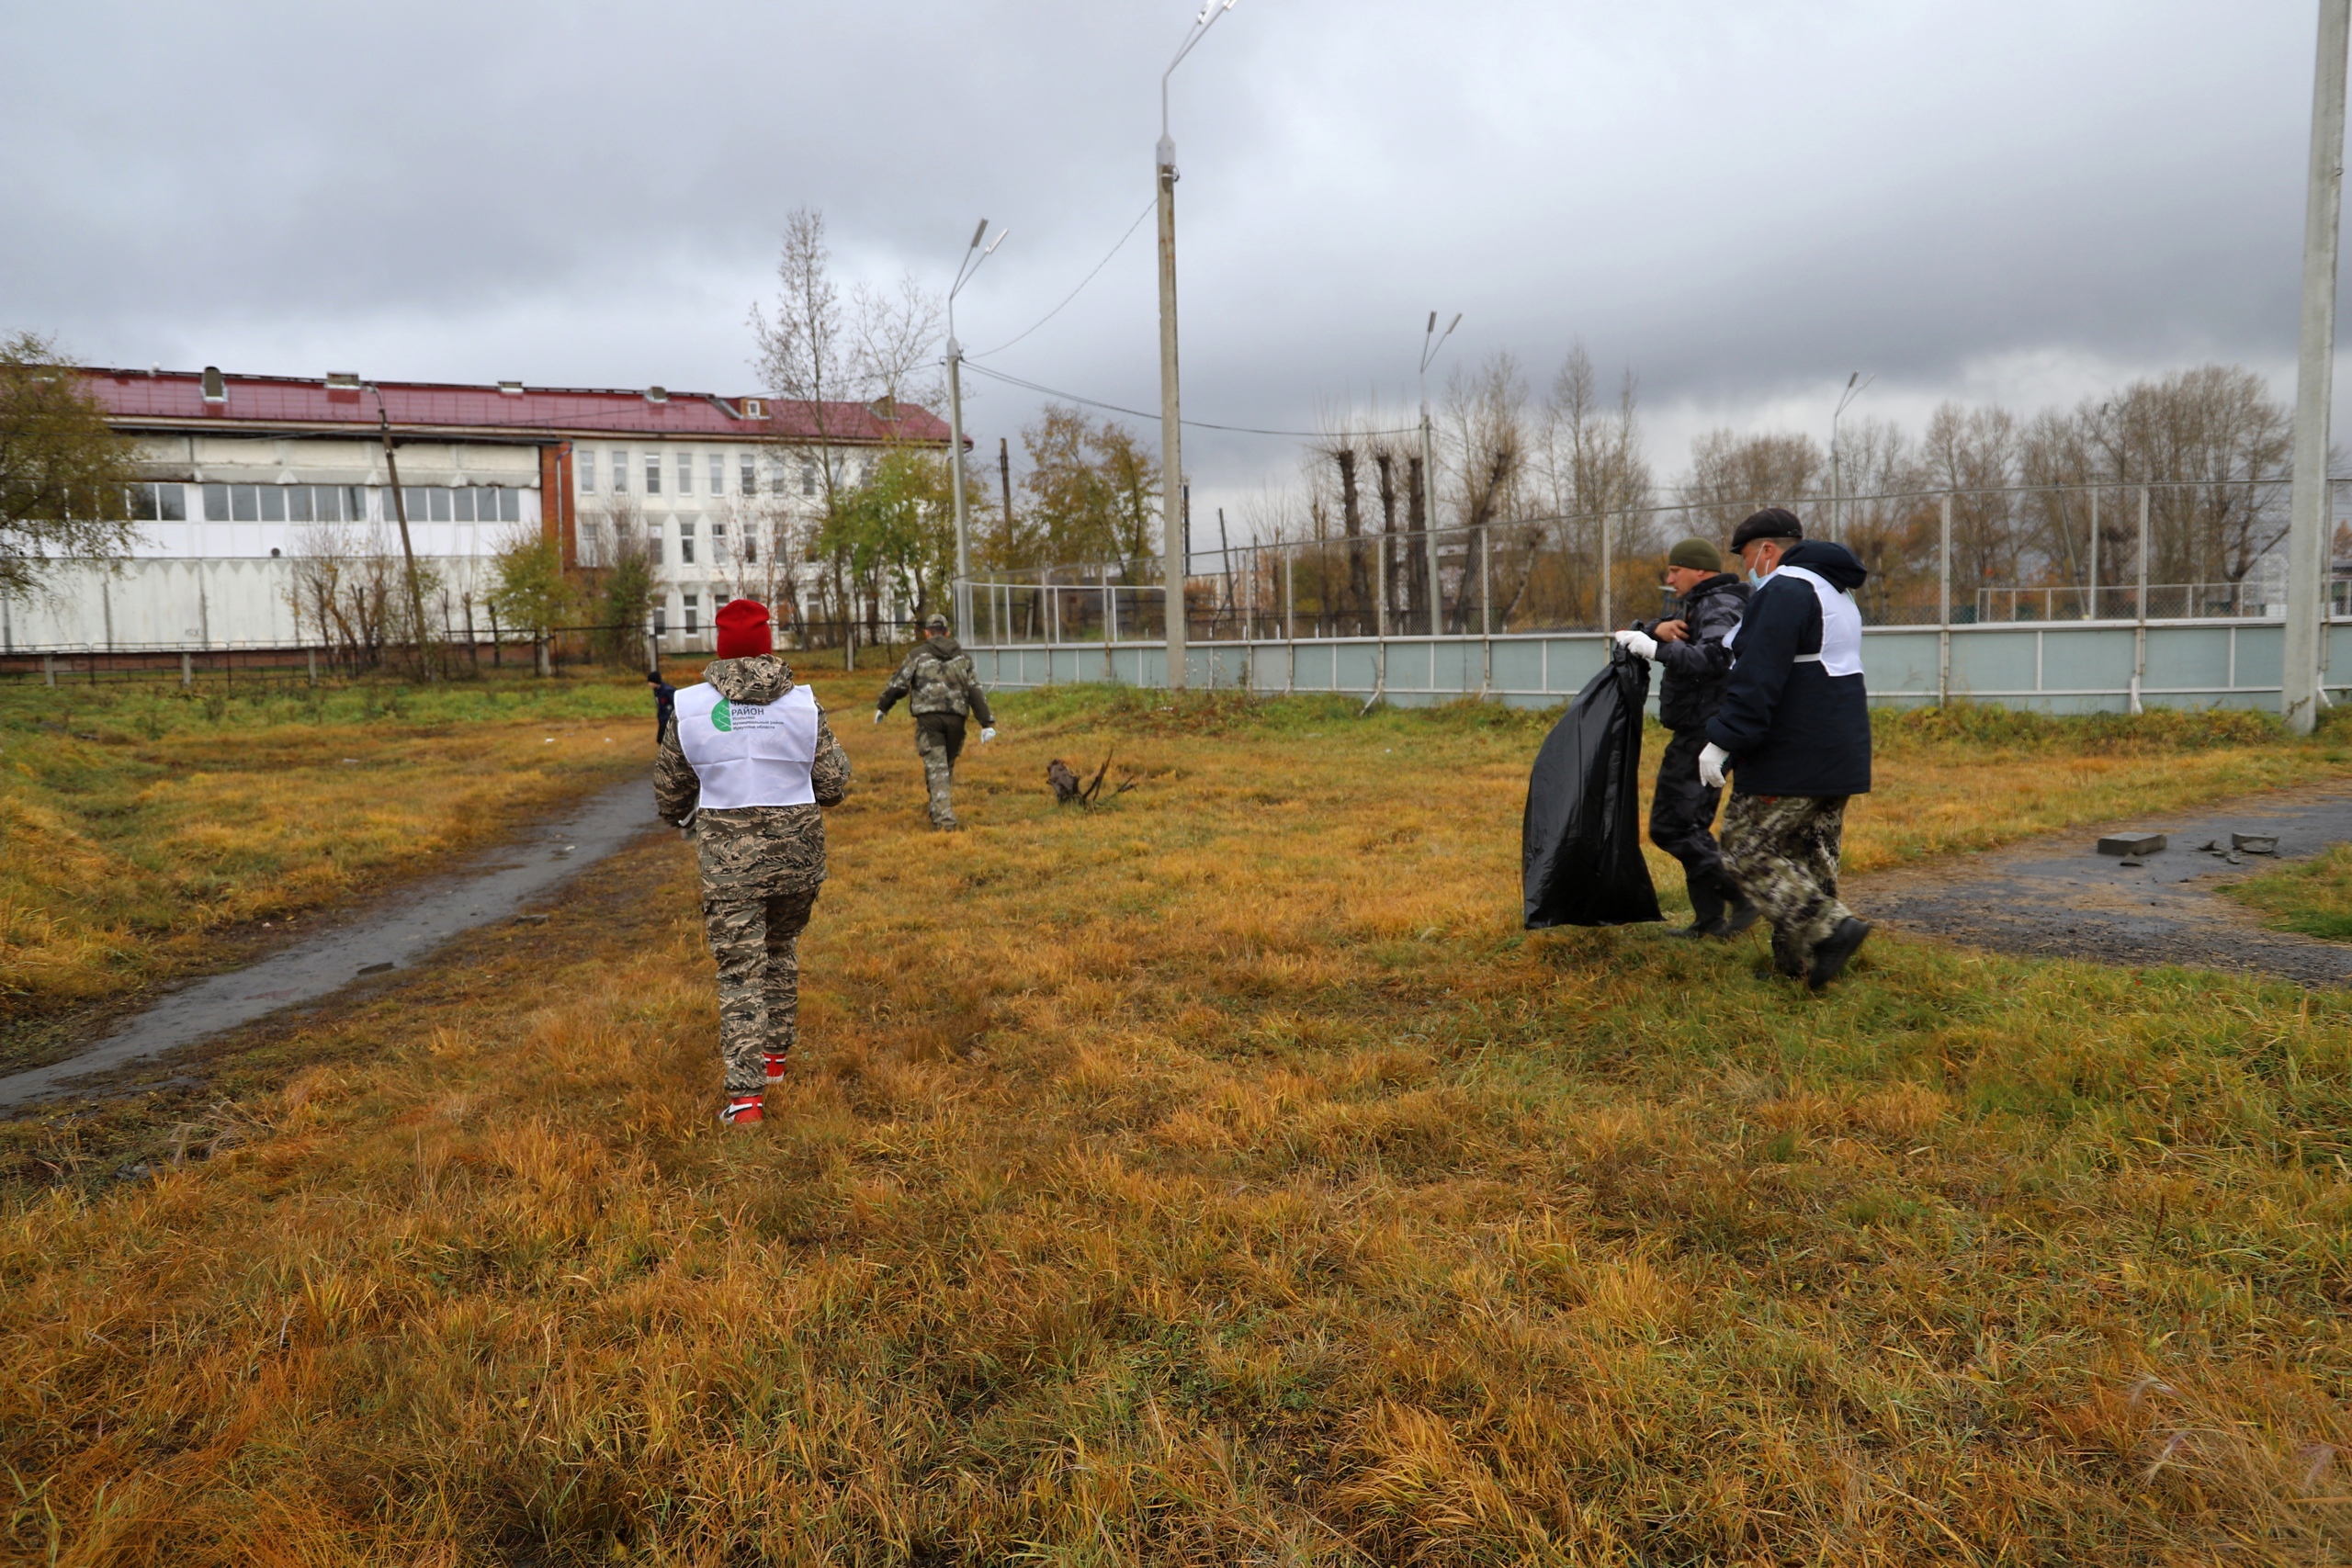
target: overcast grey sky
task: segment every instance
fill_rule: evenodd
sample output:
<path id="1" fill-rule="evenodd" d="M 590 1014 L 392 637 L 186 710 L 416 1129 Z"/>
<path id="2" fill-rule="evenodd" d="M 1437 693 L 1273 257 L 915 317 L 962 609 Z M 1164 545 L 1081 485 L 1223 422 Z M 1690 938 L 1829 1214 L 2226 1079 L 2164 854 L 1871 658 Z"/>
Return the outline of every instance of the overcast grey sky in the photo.
<path id="1" fill-rule="evenodd" d="M 1880 378 L 1859 407 L 1914 428 L 1942 397 L 2035 406 L 2210 358 L 2252 365 L 2290 396 L 2315 11 L 2311 0 L 1700 0 L 1529 5 L 1240 0 L 1175 77 L 1186 413 L 1204 420 L 1295 428 L 1345 401 L 1407 401 L 1426 312 L 1466 313 L 1445 364 L 1510 349 L 1541 384 L 1573 342 L 1641 378 L 1652 459 L 1670 478 L 1709 424 L 1826 431 L 1837 390 L 1854 368 Z M 981 352 L 1030 326 L 1091 267 L 1150 200 L 1159 77 L 1197 0 L 1032 0 L 1028 5 L 491 4 L 0 4 L 0 54 L 13 64 L 0 108 L 0 326 L 51 332 L 89 362 L 302 374 L 752 390 L 747 307 L 768 293 L 779 225 L 797 205 L 825 211 L 843 272 L 884 281 L 910 267 L 943 287 L 980 215 L 1013 231 L 958 307 L 967 348 Z M 989 364 L 1028 379 L 1143 409 L 1157 404 L 1156 301 L 1148 222 L 1067 311 Z M 1295 468 L 1295 443 L 1188 436 L 1196 512 Z M 1035 399 L 982 383 L 967 424 L 986 448 L 1035 413 Z"/>

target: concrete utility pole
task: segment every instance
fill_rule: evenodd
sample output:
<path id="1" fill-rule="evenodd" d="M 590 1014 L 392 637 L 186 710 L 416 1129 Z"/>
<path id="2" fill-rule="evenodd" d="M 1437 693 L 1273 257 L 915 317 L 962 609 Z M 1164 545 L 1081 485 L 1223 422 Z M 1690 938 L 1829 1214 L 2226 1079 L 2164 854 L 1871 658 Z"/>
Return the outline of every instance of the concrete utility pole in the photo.
<path id="1" fill-rule="evenodd" d="M 1188 520 L 1184 514 L 1182 472 L 1173 190 L 1179 176 L 1169 123 L 1169 82 L 1174 70 L 1236 0 L 1208 0 L 1161 79 L 1162 133 L 1156 146 L 1161 374 L 1164 551 L 1165 655 L 1169 688 L 1182 691 L 1186 685 L 1185 584 L 1189 570 Z"/>
<path id="2" fill-rule="evenodd" d="M 1438 525 L 1436 503 L 1436 470 L 1434 467 L 1432 424 L 1426 383 L 1427 371 L 1464 316 L 1458 311 L 1441 335 L 1436 330 L 1438 311 L 1430 310 L 1425 331 L 1425 340 L 1419 368 L 1419 414 L 1425 536 L 1430 598 L 1430 634 L 1433 638 L 1442 633 L 1442 599 L 1439 565 Z M 1468 544 L 1465 540 L 1465 585 Z"/>
<path id="3" fill-rule="evenodd" d="M 418 576 L 402 493 L 397 471 L 393 439 L 379 388 L 371 387 L 379 404 L 379 423 L 390 488 L 404 555 L 407 584 L 411 603 L 419 666 L 428 683 L 436 678 L 425 648 L 425 626 Z"/>
<path id="4" fill-rule="evenodd" d="M 2326 591 L 2332 519 L 2327 468 L 2335 317 L 2347 55 L 2347 26 L 2352 23 L 2352 0 L 2319 0 L 2302 285 L 2298 396 L 2295 419 L 2281 713 L 2291 732 L 2309 735 L 2315 727 L 2320 702 L 2322 607 Z"/>
<path id="5" fill-rule="evenodd" d="M 956 630 L 959 636 L 971 637 L 970 571 L 967 504 L 965 486 L 964 445 L 960 401 L 960 346 L 955 332 L 954 313 L 956 296 L 1010 232 L 1001 230 L 984 252 L 979 246 L 988 228 L 988 220 L 980 219 L 947 294 L 948 333 L 946 354 L 951 411 L 951 479 L 956 548 L 956 573 L 955 593 Z"/>

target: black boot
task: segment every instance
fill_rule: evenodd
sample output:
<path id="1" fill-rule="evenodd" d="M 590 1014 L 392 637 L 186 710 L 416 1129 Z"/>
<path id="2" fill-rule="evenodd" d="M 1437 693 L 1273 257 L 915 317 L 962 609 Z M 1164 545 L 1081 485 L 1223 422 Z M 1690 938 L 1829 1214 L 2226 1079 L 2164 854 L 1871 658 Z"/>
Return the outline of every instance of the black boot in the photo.
<path id="1" fill-rule="evenodd" d="M 1736 937 L 1752 928 L 1761 917 L 1762 909 L 1746 895 L 1726 873 L 1722 876 L 1720 886 L 1729 908 L 1724 917 L 1724 936 Z"/>
<path id="2" fill-rule="evenodd" d="M 1724 898 L 1710 878 L 1686 873 L 1686 886 L 1694 916 L 1692 924 L 1675 934 L 1685 938 L 1695 939 L 1726 935 Z"/>
<path id="3" fill-rule="evenodd" d="M 1814 948 L 1807 977 L 1809 987 L 1815 991 L 1822 989 L 1839 975 L 1873 928 L 1868 923 L 1849 916 L 1841 921 L 1831 935 Z"/>

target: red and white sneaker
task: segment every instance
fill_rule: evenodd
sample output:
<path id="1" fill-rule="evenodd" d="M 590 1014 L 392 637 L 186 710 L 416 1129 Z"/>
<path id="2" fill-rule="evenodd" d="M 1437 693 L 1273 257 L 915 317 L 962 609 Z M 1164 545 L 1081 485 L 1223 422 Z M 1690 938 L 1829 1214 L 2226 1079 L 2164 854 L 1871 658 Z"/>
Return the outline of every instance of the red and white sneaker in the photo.
<path id="1" fill-rule="evenodd" d="M 772 1087 L 780 1082 L 788 1075 L 788 1058 L 786 1053 L 769 1052 L 764 1054 L 765 1082 Z"/>
<path id="2" fill-rule="evenodd" d="M 718 1118 L 724 1124 L 735 1124 L 759 1122 L 763 1120 L 762 1094 L 732 1095 Z"/>

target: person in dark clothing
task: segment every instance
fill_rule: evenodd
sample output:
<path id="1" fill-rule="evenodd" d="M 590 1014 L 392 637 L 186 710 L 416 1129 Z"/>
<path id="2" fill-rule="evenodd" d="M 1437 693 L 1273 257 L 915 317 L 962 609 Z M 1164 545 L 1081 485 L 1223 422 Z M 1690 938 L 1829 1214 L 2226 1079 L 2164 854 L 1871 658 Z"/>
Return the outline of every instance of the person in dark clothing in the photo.
<path id="1" fill-rule="evenodd" d="M 1740 524 L 1733 546 L 1758 580 L 1741 626 L 1727 640 L 1735 659 L 1719 708 L 1708 722 L 1698 768 L 1703 784 L 1720 786 L 1729 767 L 1734 795 L 1724 816 L 1723 856 L 1730 874 L 1772 921 L 1774 959 L 1781 971 L 1821 989 L 1840 973 L 1872 929 L 1838 901 L 1837 882 L 1844 812 L 1849 798 L 1871 788 L 1871 736 L 1861 665 L 1860 616 L 1850 594 L 1867 577 L 1867 569 L 1842 545 L 1804 540 L 1798 518 L 1782 508 L 1767 508 Z"/>
<path id="2" fill-rule="evenodd" d="M 1747 585 L 1722 570 L 1721 552 L 1708 540 L 1688 537 L 1669 550 L 1665 578 L 1677 597 L 1679 615 L 1651 626 L 1641 623 L 1613 635 L 1619 645 L 1662 666 L 1659 718 L 1672 735 L 1660 761 L 1648 830 L 1652 842 L 1681 863 L 1694 920 L 1680 934 L 1693 938 L 1735 936 L 1755 923 L 1759 912 L 1724 869 L 1712 828 L 1723 792 L 1698 778 L 1697 761 L 1706 740 L 1704 727 L 1718 706 L 1734 660 L 1725 641 L 1740 625 L 1747 596 Z"/>

